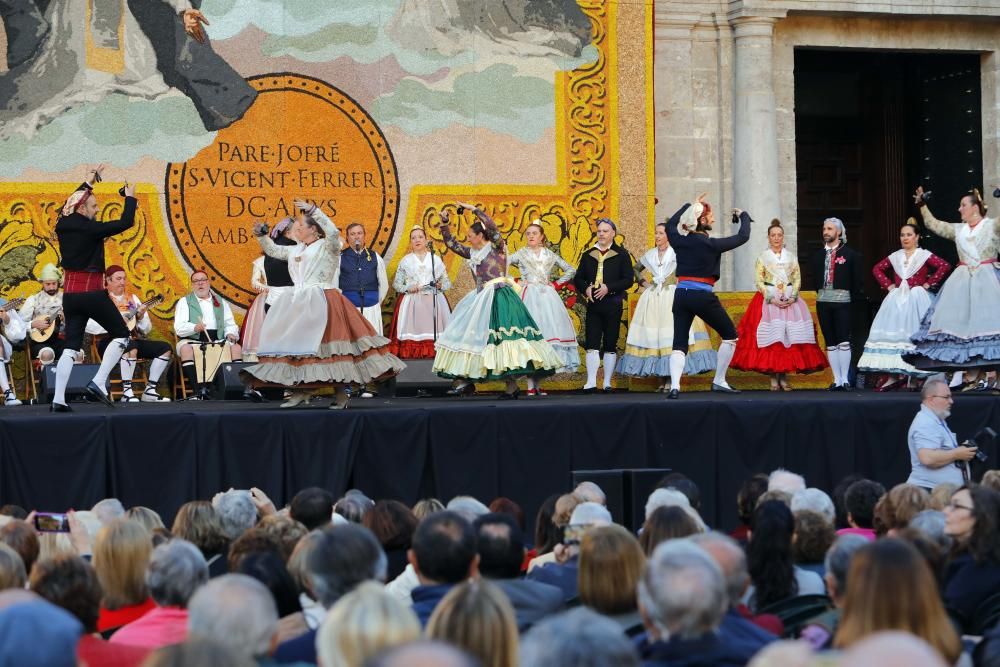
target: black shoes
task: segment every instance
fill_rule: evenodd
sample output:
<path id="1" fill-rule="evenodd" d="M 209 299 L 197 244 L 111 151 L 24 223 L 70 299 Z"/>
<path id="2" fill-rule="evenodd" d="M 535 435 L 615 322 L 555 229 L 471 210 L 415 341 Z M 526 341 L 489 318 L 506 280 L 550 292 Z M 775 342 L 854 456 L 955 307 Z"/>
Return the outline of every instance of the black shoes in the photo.
<path id="1" fill-rule="evenodd" d="M 247 387 L 244 391 L 242 396 L 243 400 L 256 403 L 261 403 L 265 400 L 262 394 L 254 389 Z"/>
<path id="2" fill-rule="evenodd" d="M 679 393 L 680 393 L 678 389 L 670 389 L 667 393 L 666 399 L 670 400 L 674 400 L 679 398 Z"/>
<path id="3" fill-rule="evenodd" d="M 86 385 L 86 389 L 89 395 L 103 403 L 108 407 L 115 407 L 114 402 L 109 395 L 103 391 L 92 380 Z"/>
<path id="4" fill-rule="evenodd" d="M 502 392 L 499 397 L 500 399 L 505 400 L 515 400 L 519 397 L 520 391 L 517 387 L 513 392 Z"/>
<path id="5" fill-rule="evenodd" d="M 445 392 L 447 396 L 470 396 L 476 393 L 475 385 L 472 382 L 449 389 Z"/>
<path id="6" fill-rule="evenodd" d="M 838 392 L 839 391 L 844 391 L 843 387 L 842 385 L 838 385 L 834 383 L 831 383 L 828 388 L 828 391 Z"/>
<path id="7" fill-rule="evenodd" d="M 73 412 L 72 408 L 69 405 L 52 402 L 50 405 L 50 412 L 55 412 L 64 413 Z"/>
<path id="8" fill-rule="evenodd" d="M 717 384 L 713 382 L 711 389 L 712 392 L 726 393 L 731 394 L 738 394 L 742 391 L 729 386 Z"/>

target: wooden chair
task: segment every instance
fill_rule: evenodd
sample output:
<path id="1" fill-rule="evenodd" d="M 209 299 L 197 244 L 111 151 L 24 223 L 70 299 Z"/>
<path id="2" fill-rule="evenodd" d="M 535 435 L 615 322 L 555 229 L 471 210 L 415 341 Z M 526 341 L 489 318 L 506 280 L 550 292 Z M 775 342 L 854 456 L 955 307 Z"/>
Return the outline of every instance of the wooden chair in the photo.
<path id="1" fill-rule="evenodd" d="M 174 400 L 185 400 L 194 393 L 194 388 L 188 387 L 186 378 L 181 365 L 181 356 L 177 351 L 177 345 L 180 339 L 172 330 L 173 353 L 172 358 L 173 358 L 174 380 L 173 384 L 174 394 Z"/>
<path id="2" fill-rule="evenodd" d="M 132 382 L 133 392 L 135 396 L 139 397 L 144 390 L 148 382 L 148 360 L 137 360 Z M 123 394 L 122 381 L 119 370 L 116 377 L 114 371 L 109 377 L 110 393 L 111 399 L 120 398 Z M 97 343 L 97 338 L 96 336 L 91 339 L 91 357 L 98 365 L 102 360 L 102 356 L 99 351 Z"/>

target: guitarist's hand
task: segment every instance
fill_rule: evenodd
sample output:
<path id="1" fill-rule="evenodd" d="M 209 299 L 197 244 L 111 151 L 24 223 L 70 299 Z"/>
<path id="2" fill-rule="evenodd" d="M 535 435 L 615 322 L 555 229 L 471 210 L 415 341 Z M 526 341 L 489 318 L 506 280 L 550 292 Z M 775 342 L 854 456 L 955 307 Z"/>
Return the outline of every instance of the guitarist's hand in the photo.
<path id="1" fill-rule="evenodd" d="M 51 323 L 50 318 L 46 317 L 38 317 L 31 321 L 31 326 L 33 329 L 42 330 L 46 329 Z"/>
<path id="2" fill-rule="evenodd" d="M 1 321 L 5 324 L 9 323 L 10 317 L 9 312 L 5 310 L 1 311 L 0 312 L 0 321 Z"/>
<path id="3" fill-rule="evenodd" d="M 137 321 L 142 319 L 146 314 L 148 309 L 147 307 L 141 307 L 136 311 L 135 316 L 135 317 Z"/>

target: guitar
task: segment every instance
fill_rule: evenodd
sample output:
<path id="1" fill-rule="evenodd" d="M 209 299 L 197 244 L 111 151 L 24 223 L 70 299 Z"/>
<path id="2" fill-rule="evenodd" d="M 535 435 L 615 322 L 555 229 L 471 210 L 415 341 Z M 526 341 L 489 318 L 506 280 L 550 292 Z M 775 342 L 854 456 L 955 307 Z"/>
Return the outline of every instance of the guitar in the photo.
<path id="1" fill-rule="evenodd" d="M 23 304 L 25 299 L 23 297 L 19 297 L 8 301 L 0 306 L 0 312 L 5 312 L 19 308 Z M 14 316 L 19 317 L 15 311 Z"/>
<path id="2" fill-rule="evenodd" d="M 58 330 L 61 324 L 62 319 L 61 314 L 54 318 L 50 318 L 50 324 L 46 327 L 42 329 L 36 329 L 32 328 L 29 333 L 29 336 L 34 343 L 46 343 L 51 339 Z"/>
<path id="3" fill-rule="evenodd" d="M 165 298 L 161 295 L 157 295 L 148 300 L 141 303 L 138 307 L 134 309 L 130 306 L 127 310 L 122 313 L 126 326 L 133 336 L 137 335 L 136 328 L 138 323 L 137 312 L 140 310 L 147 309 L 151 306 L 161 303 Z"/>

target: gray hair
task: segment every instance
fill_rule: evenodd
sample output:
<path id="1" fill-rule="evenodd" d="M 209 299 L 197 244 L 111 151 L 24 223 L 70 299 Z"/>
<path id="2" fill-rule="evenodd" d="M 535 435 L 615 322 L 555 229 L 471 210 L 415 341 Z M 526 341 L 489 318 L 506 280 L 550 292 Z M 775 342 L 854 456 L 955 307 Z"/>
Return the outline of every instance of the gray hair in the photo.
<path id="1" fill-rule="evenodd" d="M 257 511 L 249 492 L 244 490 L 231 490 L 216 495 L 213 499 L 212 504 L 218 514 L 224 534 L 233 541 L 257 523 Z"/>
<path id="2" fill-rule="evenodd" d="M 947 382 L 937 378 L 930 379 L 925 382 L 921 390 L 921 400 L 925 401 L 934 394 L 934 389 L 940 385 L 946 388 L 949 386 Z"/>
<path id="3" fill-rule="evenodd" d="M 843 222 L 839 218 L 831 217 L 824 220 L 824 224 L 830 223 L 837 227 L 840 233 L 839 239 L 843 244 L 847 244 L 847 233 L 846 228 Z"/>
<path id="4" fill-rule="evenodd" d="M 725 581 L 726 591 L 730 606 L 738 605 L 746 589 L 750 579 L 746 554 L 738 542 L 729 536 L 719 532 L 711 532 L 693 535 L 688 538 L 691 542 L 705 550 L 714 559 L 721 569 Z"/>
<path id="5" fill-rule="evenodd" d="M 579 607 L 548 618 L 533 626 L 522 639 L 520 651 L 520 667 L 604 667 L 610 665 L 618 667 L 638 667 L 639 659 L 636 651 L 617 623 L 585 607 Z"/>
<path id="6" fill-rule="evenodd" d="M 227 574 L 211 580 L 195 593 L 188 606 L 189 613 L 188 628 L 190 635 L 212 640 L 225 645 L 247 658 L 254 658 L 266 656 L 271 646 L 271 642 L 278 630 L 278 613 L 272 593 L 259 581 L 244 574 Z"/>
<path id="7" fill-rule="evenodd" d="M 20 555 L 13 549 L 5 543 L 0 542 L 0 581 L 3 585 L 2 588 L 13 589 L 23 589 L 27 580 L 27 575 L 24 563 Z"/>
<path id="8" fill-rule="evenodd" d="M 450 500 L 446 507 L 447 510 L 458 514 L 471 523 L 475 521 L 478 517 L 489 513 L 488 507 L 474 497 L 468 496 L 456 496 Z"/>
<path id="9" fill-rule="evenodd" d="M 913 517 L 909 523 L 908 527 L 921 533 L 933 541 L 940 546 L 945 554 L 951 550 L 953 539 L 945 533 L 945 514 L 941 511 L 931 509 L 927 509 L 920 512 Z"/>
<path id="10" fill-rule="evenodd" d="M 582 525 L 609 524 L 613 523 L 613 519 L 609 511 L 604 506 L 594 502 L 583 502 L 576 506 L 571 514 L 570 521 L 570 525 Z"/>
<path id="11" fill-rule="evenodd" d="M 164 607 L 171 606 L 185 608 L 193 593 L 208 580 L 208 567 L 200 550 L 190 542 L 179 538 L 174 538 L 155 548 L 152 553 L 145 577 L 145 581 L 151 596 L 158 606 Z"/>
<path id="12" fill-rule="evenodd" d="M 666 639 L 676 637 L 683 639 L 696 638 L 717 629 L 728 606 L 728 599 L 722 572 L 715 560 L 703 549 L 684 538 L 662 542 L 653 552 L 638 586 L 638 599 L 641 607 Z"/>
<path id="13" fill-rule="evenodd" d="M 838 536 L 827 552 L 824 559 L 824 565 L 826 572 L 832 576 L 836 585 L 838 597 L 842 597 L 847 593 L 848 574 L 852 558 L 857 551 L 870 543 L 865 537 L 855 534 L 847 534 Z"/>
<path id="14" fill-rule="evenodd" d="M 806 483 L 804 477 L 795 473 L 782 468 L 778 468 L 770 473 L 768 481 L 768 491 L 778 490 L 793 494 L 806 488 Z"/>
<path id="15" fill-rule="evenodd" d="M 90 511 L 98 518 L 102 525 L 106 525 L 119 518 L 125 515 L 126 510 L 120 500 L 113 498 L 107 498 L 96 503 Z"/>
<path id="16" fill-rule="evenodd" d="M 791 509 L 793 513 L 803 510 L 807 510 L 812 511 L 823 516 L 831 525 L 835 525 L 836 513 L 835 506 L 830 496 L 821 490 L 813 487 L 800 490 L 794 493 L 791 500 Z"/>
<path id="17" fill-rule="evenodd" d="M 331 608 L 341 597 L 352 590 L 362 581 L 373 580 L 384 583 L 387 572 L 387 559 L 381 545 L 370 530 L 355 523 L 322 530 L 306 560 L 306 566 L 310 587 L 316 599 L 327 609 Z"/>
<path id="18" fill-rule="evenodd" d="M 594 502 L 606 506 L 607 502 L 606 495 L 599 485 L 591 481 L 583 481 L 577 485 L 573 492 L 577 496 L 588 502 Z"/>
<path id="19" fill-rule="evenodd" d="M 704 532 L 708 530 L 707 526 L 698 512 L 691 506 L 689 497 L 682 492 L 674 488 L 657 488 L 650 495 L 645 506 L 645 517 L 649 517 L 658 509 L 662 507 L 679 507 L 685 511 L 694 521 L 697 525 L 700 532 Z"/>

